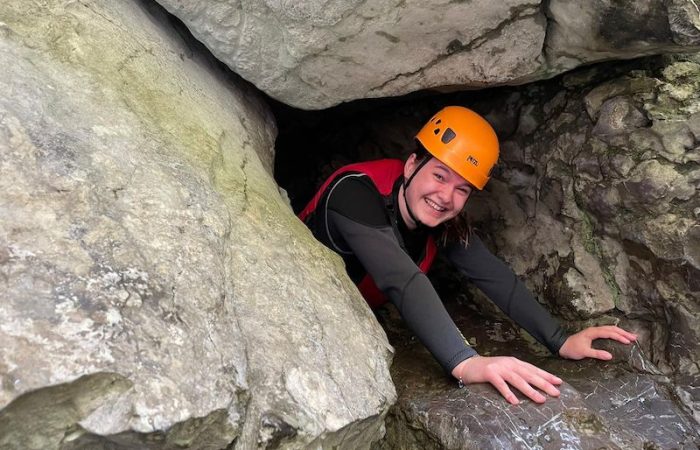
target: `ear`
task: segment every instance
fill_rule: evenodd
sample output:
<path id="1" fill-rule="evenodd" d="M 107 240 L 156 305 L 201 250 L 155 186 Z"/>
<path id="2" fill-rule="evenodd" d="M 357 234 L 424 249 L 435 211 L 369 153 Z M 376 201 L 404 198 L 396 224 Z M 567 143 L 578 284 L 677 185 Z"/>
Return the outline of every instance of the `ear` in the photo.
<path id="1" fill-rule="evenodd" d="M 403 173 L 405 178 L 409 178 L 412 175 L 416 168 L 417 162 L 417 155 L 413 152 L 408 158 L 405 163 L 404 165 L 404 169 Z"/>

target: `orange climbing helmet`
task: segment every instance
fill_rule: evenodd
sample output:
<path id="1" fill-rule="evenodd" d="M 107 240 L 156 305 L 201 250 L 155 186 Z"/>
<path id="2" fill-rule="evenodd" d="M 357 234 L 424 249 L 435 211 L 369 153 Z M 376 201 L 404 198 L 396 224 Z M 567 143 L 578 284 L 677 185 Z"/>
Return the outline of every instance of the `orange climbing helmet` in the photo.
<path id="1" fill-rule="evenodd" d="M 449 167 L 478 189 L 482 190 L 488 181 L 499 156 L 499 143 L 495 132 L 489 123 L 479 115 L 469 109 L 458 106 L 447 106 L 434 115 L 418 133 L 416 138 L 430 154 Z"/>

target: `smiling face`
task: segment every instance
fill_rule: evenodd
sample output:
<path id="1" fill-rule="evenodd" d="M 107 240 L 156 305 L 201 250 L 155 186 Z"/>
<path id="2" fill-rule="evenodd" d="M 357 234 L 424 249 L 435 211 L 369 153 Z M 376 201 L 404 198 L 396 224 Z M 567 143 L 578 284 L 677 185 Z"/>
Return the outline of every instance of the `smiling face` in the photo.
<path id="1" fill-rule="evenodd" d="M 465 205 L 473 189 L 471 185 L 463 178 L 436 158 L 428 156 L 430 159 L 411 180 L 405 193 L 405 199 L 411 211 L 418 221 L 429 227 L 434 227 L 457 216 Z M 406 179 L 410 178 L 418 167 L 421 161 L 417 159 L 416 155 L 412 154 L 406 162 L 404 168 L 404 175 Z M 417 225 L 412 219 L 406 208 L 403 195 L 399 195 L 400 212 L 409 229 L 414 229 Z"/>

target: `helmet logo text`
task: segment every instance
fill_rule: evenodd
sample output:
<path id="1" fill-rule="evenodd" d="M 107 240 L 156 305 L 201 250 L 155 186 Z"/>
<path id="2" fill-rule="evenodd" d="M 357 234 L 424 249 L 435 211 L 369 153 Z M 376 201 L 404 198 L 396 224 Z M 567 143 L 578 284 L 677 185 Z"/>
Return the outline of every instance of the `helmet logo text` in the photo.
<path id="1" fill-rule="evenodd" d="M 479 164 L 478 160 L 476 159 L 471 155 L 469 157 L 468 155 L 467 161 L 473 164 L 474 166 L 478 166 Z"/>

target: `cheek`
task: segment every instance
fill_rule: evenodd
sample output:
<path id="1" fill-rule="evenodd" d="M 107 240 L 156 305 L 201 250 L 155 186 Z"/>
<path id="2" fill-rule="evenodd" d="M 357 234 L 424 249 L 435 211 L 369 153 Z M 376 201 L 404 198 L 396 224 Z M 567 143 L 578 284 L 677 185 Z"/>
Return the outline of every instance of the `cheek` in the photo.
<path id="1" fill-rule="evenodd" d="M 453 201 L 456 210 L 459 212 L 463 209 L 466 204 L 469 197 L 469 195 L 456 195 Z"/>
<path id="2" fill-rule="evenodd" d="M 411 209 L 415 211 L 417 207 L 418 209 L 420 196 L 415 189 L 409 189 L 407 193 L 406 199 Z"/>

